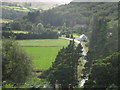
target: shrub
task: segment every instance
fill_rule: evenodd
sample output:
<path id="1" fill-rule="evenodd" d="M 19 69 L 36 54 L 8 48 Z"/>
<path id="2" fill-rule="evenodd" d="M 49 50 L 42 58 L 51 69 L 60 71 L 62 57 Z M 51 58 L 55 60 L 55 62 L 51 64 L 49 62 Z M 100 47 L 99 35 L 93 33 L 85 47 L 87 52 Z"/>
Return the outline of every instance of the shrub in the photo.
<path id="1" fill-rule="evenodd" d="M 29 76 L 30 76 L 31 72 L 31 60 L 26 54 L 18 45 L 14 40 L 15 39 L 9 38 L 11 39 L 3 39 L 2 48 L 2 72 L 3 70 L 2 74 L 3 78 L 2 76 L 2 80 L 7 82 L 7 84 L 18 84 L 25 83 Z"/>

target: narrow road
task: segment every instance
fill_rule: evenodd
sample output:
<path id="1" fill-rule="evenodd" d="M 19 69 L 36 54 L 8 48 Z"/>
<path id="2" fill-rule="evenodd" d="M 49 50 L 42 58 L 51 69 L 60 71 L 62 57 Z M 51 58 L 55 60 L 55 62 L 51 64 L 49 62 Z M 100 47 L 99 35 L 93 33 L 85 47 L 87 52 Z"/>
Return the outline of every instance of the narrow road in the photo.
<path id="1" fill-rule="evenodd" d="M 86 52 L 84 47 L 82 43 L 76 39 L 73 40 L 78 44 L 80 43 L 83 48 L 82 51 L 83 51 L 82 55 L 85 56 L 87 55 L 87 52 Z M 74 39 L 62 37 L 58 37 L 61 39 L 72 40 Z"/>
<path id="2" fill-rule="evenodd" d="M 83 48 L 82 51 L 83 51 L 82 54 L 83 55 L 84 63 L 86 63 L 86 60 L 84 58 L 87 54 L 87 52 L 86 52 L 84 47 L 82 43 L 76 39 L 73 40 L 78 44 L 80 43 Z M 80 81 L 79 82 L 79 87 L 85 86 L 84 85 L 85 81 L 88 80 L 88 77 Z M 72 40 L 74 39 L 62 37 L 58 37 L 61 39 Z"/>

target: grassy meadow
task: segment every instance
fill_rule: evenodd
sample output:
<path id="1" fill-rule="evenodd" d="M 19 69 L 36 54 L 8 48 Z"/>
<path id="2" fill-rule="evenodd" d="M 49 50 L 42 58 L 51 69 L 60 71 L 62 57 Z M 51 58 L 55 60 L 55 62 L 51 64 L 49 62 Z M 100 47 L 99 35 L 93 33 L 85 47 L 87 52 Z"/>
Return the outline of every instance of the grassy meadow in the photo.
<path id="1" fill-rule="evenodd" d="M 17 42 L 18 42 L 21 47 L 22 45 L 22 47 L 31 58 L 32 58 L 33 62 L 33 66 L 34 70 L 45 70 L 49 68 L 52 64 L 52 61 L 53 63 L 58 52 L 63 46 L 66 47 L 69 43 L 69 41 L 68 40 L 58 39 L 36 39 L 34 40 L 17 40 Z"/>
<path id="2" fill-rule="evenodd" d="M 77 34 L 73 34 L 73 37 L 78 38 L 81 36 Z"/>
<path id="3" fill-rule="evenodd" d="M 28 32 L 26 31 L 20 31 L 12 30 L 13 33 L 19 33 L 28 34 Z"/>
<path id="4" fill-rule="evenodd" d="M 23 47 L 24 49 L 28 54 L 29 55 L 30 55 L 33 60 L 33 66 L 35 70 L 45 70 L 49 68 L 52 64 L 52 63 L 55 59 L 56 56 L 58 52 L 61 48 L 62 47 Z"/>
<path id="5" fill-rule="evenodd" d="M 65 46 L 70 42 L 68 40 L 58 39 L 34 39 L 30 40 L 18 40 L 19 44 L 22 46 L 52 46 L 61 47 Z"/>
<path id="6" fill-rule="evenodd" d="M 24 7 L 11 6 L 1 6 L 2 8 L 10 10 L 11 9 L 18 11 L 27 12 L 31 11 L 30 10 Z"/>

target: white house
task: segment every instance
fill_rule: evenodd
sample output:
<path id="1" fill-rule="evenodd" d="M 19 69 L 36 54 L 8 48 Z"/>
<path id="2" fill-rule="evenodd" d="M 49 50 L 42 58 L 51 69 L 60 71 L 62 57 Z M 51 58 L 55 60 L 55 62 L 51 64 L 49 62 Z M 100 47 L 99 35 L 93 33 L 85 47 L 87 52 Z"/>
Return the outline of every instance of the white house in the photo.
<path id="1" fill-rule="evenodd" d="M 88 39 L 87 38 L 83 33 L 80 37 L 81 38 L 75 38 L 80 41 L 84 41 Z"/>

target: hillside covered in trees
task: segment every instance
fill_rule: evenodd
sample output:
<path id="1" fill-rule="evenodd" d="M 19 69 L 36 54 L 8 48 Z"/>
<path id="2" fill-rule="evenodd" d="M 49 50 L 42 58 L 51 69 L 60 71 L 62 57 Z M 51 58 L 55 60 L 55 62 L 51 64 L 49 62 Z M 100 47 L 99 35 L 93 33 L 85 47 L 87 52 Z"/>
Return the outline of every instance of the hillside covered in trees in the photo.
<path id="1" fill-rule="evenodd" d="M 94 17 L 94 24 L 92 33 L 89 45 L 89 50 L 87 54 L 87 61 L 88 61 L 85 66 L 85 70 L 83 70 L 86 77 L 89 73 L 89 79 L 85 84 L 85 88 L 101 88 L 105 89 L 110 87 L 113 88 L 117 88 L 119 87 L 117 77 L 118 79 L 119 73 L 118 74 L 119 70 L 119 53 L 120 55 L 118 48 L 118 26 L 116 21 L 116 24 L 112 24 L 112 26 L 109 24 L 107 22 L 105 18 L 102 18 Z"/>
<path id="2" fill-rule="evenodd" d="M 17 21 L 22 24 L 23 30 L 24 28 L 24 24 L 27 23 L 30 25 L 28 26 L 34 26 L 31 24 L 35 24 L 41 23 L 46 27 L 53 26 L 57 28 L 57 29 L 61 29 L 63 30 L 63 33 L 67 32 L 70 33 L 77 33 L 79 34 L 84 33 L 88 35 L 86 36 L 90 36 L 92 31 L 93 18 L 93 14 L 94 15 L 101 17 L 105 17 L 106 18 L 108 22 L 115 21 L 117 21 L 118 17 L 117 18 L 118 14 L 117 9 L 118 8 L 117 3 L 113 3 L 107 2 L 109 3 L 101 2 L 71 2 L 70 4 L 62 5 L 45 11 L 41 11 L 29 12 L 28 15 L 24 16 L 23 19 Z M 65 30 L 62 29 L 67 29 Z"/>
<path id="3" fill-rule="evenodd" d="M 88 41 L 87 41 L 83 43 L 87 43 L 87 47 L 89 48 L 87 55 L 82 59 L 86 59 L 86 62 L 82 70 L 81 69 L 82 74 L 80 76 L 81 81 L 83 79 L 88 78 L 82 88 L 92 90 L 97 88 L 101 90 L 101 88 L 105 90 L 107 89 L 108 90 L 112 88 L 117 89 L 119 89 L 120 85 L 119 84 L 119 79 L 117 80 L 120 71 L 119 66 L 119 60 L 120 54 L 118 44 L 118 40 L 119 34 L 118 36 L 118 31 L 120 28 L 120 26 L 118 22 L 120 22 L 120 3 L 108 2 L 71 2 L 71 3 L 64 5 L 59 6 L 48 10 L 43 11 L 39 10 L 31 12 L 29 12 L 24 16 L 22 18 L 16 19 L 12 22 L 8 23 L 4 23 L 2 26 L 3 31 L 2 34 L 5 38 L 9 38 L 9 36 L 16 36 L 16 39 L 56 39 L 65 35 L 68 36 L 72 36 L 67 38 L 77 39 L 70 34 L 75 34 L 79 35 L 84 34 L 88 37 Z M 47 70 L 42 73 L 38 78 L 47 80 L 53 87 L 55 83 L 63 84 L 62 89 L 64 90 L 66 87 L 68 90 L 69 85 L 73 88 L 78 87 L 79 82 L 77 77 L 78 75 L 77 70 L 78 72 L 78 66 L 83 63 L 79 62 L 79 61 L 82 56 L 82 48 L 85 48 L 81 44 L 75 45 L 74 40 L 70 42 L 70 43 L 66 48 L 64 47 L 59 51 L 54 62 L 52 62 L 52 66 Z M 15 30 L 16 31 L 22 31 L 27 33 L 16 33 L 12 32 Z"/>
<path id="4" fill-rule="evenodd" d="M 103 16 L 107 17 L 108 20 L 116 20 L 117 18 L 116 19 L 117 13 L 117 3 L 102 3 L 96 2 L 98 3 L 93 2 L 93 3 L 88 2 L 84 3 L 78 2 L 80 3 L 76 2 L 71 2 L 71 3 L 67 5 L 63 5 L 49 10 L 42 12 L 38 12 L 40 13 L 36 12 L 30 13 L 24 18 L 27 19 L 29 21 L 30 21 L 34 23 L 34 21 L 37 22 L 35 23 L 40 22 L 45 25 L 49 24 L 53 26 L 59 26 L 64 24 L 64 23 L 68 24 L 66 25 L 72 27 L 77 24 L 83 25 L 86 24 L 84 25 L 89 25 L 90 21 L 90 18 L 94 16 L 92 15 L 98 15 L 102 17 Z M 30 17 L 32 16 L 37 16 L 34 18 Z M 36 14 L 37 13 L 39 14 Z"/>

